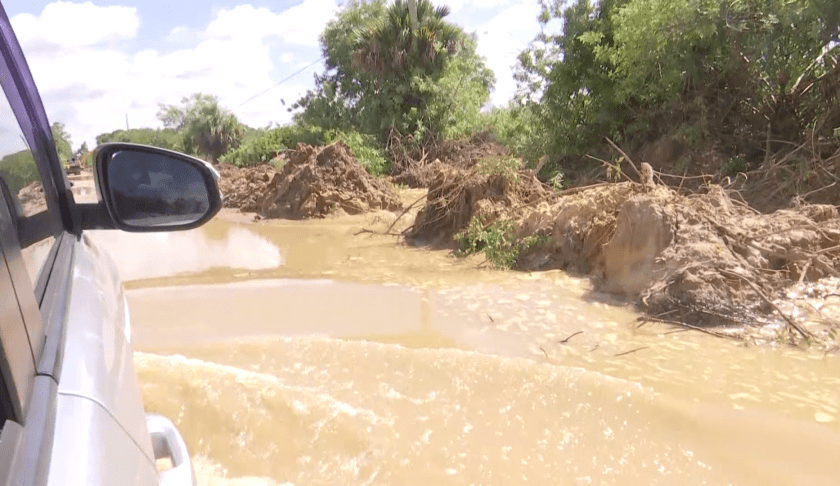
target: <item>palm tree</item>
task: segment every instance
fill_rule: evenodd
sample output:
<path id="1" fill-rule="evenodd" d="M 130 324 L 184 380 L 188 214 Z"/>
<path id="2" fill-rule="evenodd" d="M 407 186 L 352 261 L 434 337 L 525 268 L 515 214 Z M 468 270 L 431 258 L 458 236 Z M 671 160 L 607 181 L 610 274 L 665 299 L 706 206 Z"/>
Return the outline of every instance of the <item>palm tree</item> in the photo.
<path id="1" fill-rule="evenodd" d="M 407 79 L 414 68 L 419 68 L 422 74 L 434 77 L 442 71 L 446 56 L 441 54 L 454 54 L 461 45 L 460 30 L 443 19 L 451 12 L 445 5 L 435 7 L 430 0 L 397 0 L 388 9 L 385 19 L 366 30 L 356 33 L 357 42 L 353 57 L 354 64 L 360 69 L 380 77 L 394 77 L 401 80 Z"/>
<path id="2" fill-rule="evenodd" d="M 210 158 L 212 163 L 217 163 L 219 159 L 226 151 L 239 145 L 243 134 L 243 129 L 236 116 L 220 107 L 215 97 L 209 97 L 213 99 L 202 99 L 197 101 L 186 114 L 184 121 L 183 131 L 186 150 L 204 155 Z"/>

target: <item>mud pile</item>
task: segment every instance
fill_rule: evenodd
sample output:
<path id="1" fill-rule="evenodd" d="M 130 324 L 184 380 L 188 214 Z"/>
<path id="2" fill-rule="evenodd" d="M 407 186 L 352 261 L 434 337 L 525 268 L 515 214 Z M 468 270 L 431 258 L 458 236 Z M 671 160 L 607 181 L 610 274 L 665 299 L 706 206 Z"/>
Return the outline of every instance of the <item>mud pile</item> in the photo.
<path id="1" fill-rule="evenodd" d="M 252 167 L 241 168 L 228 164 L 221 164 L 217 167 L 220 173 L 220 188 L 224 196 L 224 207 L 237 208 L 244 212 L 258 212 L 263 205 L 269 184 L 277 172 L 272 164 L 265 164 Z"/>
<path id="2" fill-rule="evenodd" d="M 474 215 L 487 225 L 500 217 L 515 221 L 517 238 L 533 235 L 545 236 L 541 245 L 523 253 L 516 265 L 523 269 L 565 269 L 593 275 L 596 289 L 621 294 L 636 300 L 651 315 L 667 314 L 669 320 L 709 325 L 756 324 L 774 311 L 766 301 L 778 296 L 780 292 L 802 279 L 811 280 L 840 275 L 835 265 L 840 261 L 840 219 L 833 205 L 806 205 L 762 215 L 731 198 L 717 185 L 702 194 L 683 196 L 664 186 L 647 188 L 635 183 L 602 184 L 557 195 L 526 176 L 517 182 L 436 165 L 427 203 L 407 233 L 407 239 L 416 243 L 451 242 L 452 235 L 466 228 Z"/>
<path id="3" fill-rule="evenodd" d="M 453 235 L 466 228 L 473 216 L 478 216 L 482 222 L 489 224 L 494 220 L 504 217 L 509 218 L 536 204 L 556 199 L 556 195 L 532 176 L 520 174 L 513 178 L 502 175 L 484 175 L 475 170 L 460 169 L 436 160 L 427 167 L 430 178 L 426 205 L 420 211 L 406 234 L 406 238 L 417 244 L 429 244 L 435 246 L 444 246 L 451 244 Z"/>
<path id="4" fill-rule="evenodd" d="M 24 216 L 30 216 L 41 212 L 47 210 L 46 199 L 44 193 L 43 187 L 40 181 L 34 181 L 20 189 L 18 193 L 18 199 Z"/>
<path id="5" fill-rule="evenodd" d="M 351 149 L 340 141 L 320 148 L 299 143 L 296 150 L 288 152 L 289 159 L 280 172 L 276 173 L 266 187 L 265 197 L 261 200 L 258 212 L 261 216 L 271 218 L 303 219 L 323 217 L 333 213 L 357 214 L 373 210 L 399 210 L 402 206 L 400 199 L 389 184 L 371 176 L 355 157 Z"/>
<path id="6" fill-rule="evenodd" d="M 436 164 L 441 164 L 460 169 L 468 169 L 473 167 L 481 160 L 490 157 L 500 157 L 509 155 L 509 150 L 485 134 L 478 134 L 469 139 L 461 140 L 438 140 L 430 139 L 425 141 L 422 147 L 409 143 L 409 140 L 395 138 L 391 140 L 389 151 L 390 156 L 393 162 L 393 182 L 407 185 L 412 188 L 425 188 L 430 186 L 437 173 Z"/>

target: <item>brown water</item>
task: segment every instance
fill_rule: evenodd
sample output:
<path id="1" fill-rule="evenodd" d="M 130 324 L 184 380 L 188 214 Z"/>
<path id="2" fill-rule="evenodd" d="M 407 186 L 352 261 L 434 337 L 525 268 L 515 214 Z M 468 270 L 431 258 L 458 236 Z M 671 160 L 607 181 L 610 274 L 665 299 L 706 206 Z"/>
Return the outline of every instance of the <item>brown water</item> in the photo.
<path id="1" fill-rule="evenodd" d="M 198 230 L 168 235 L 134 235 L 100 232 L 93 237 L 115 256 L 128 289 L 137 366 L 147 409 L 162 412 L 176 421 L 191 449 L 201 484 L 401 484 L 840 484 L 840 356 L 782 348 L 762 348 L 651 324 L 638 328 L 632 310 L 591 291 L 587 282 L 558 272 L 522 273 L 475 269 L 480 260 L 460 260 L 443 253 L 400 247 L 391 236 L 354 235 L 366 218 L 345 218 L 325 221 L 249 223 L 217 219 Z"/>

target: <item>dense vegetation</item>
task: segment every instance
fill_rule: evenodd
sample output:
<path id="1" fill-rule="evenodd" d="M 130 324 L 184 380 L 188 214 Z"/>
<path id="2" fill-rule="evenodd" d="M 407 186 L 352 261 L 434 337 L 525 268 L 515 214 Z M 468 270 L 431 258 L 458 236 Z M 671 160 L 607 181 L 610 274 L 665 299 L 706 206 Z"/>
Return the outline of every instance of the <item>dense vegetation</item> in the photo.
<path id="1" fill-rule="evenodd" d="M 610 157 L 605 137 L 665 168 L 689 172 L 720 170 L 723 175 L 757 168 L 780 152 L 785 153 L 809 140 L 815 141 L 813 156 L 829 156 L 837 150 L 835 133 L 840 124 L 840 66 L 838 55 L 840 4 L 834 0 L 604 0 L 597 2 L 578 0 L 564 8 L 567 2 L 555 1 L 545 5 L 540 22 L 562 19 L 562 30 L 555 34 L 542 34 L 520 56 L 516 76 L 521 88 L 515 103 L 498 117 L 502 138 L 521 154 L 533 160 L 546 153 L 552 158 L 546 169 L 555 172 L 563 166 L 592 165 L 592 159 L 583 159 L 586 154 Z"/>
<path id="2" fill-rule="evenodd" d="M 0 160 L 0 172 L 12 194 L 16 194 L 21 188 L 38 179 L 39 177 L 35 161 L 30 150 L 26 149 L 15 153 L 7 155 Z"/>
<path id="3" fill-rule="evenodd" d="M 122 129 L 109 133 L 104 133 L 96 137 L 97 144 L 101 144 L 113 142 L 134 143 L 159 147 L 182 152 L 184 151 L 184 143 L 182 134 L 177 129 L 167 128 L 162 129 L 141 128 L 137 129 L 123 130 Z M 88 151 L 83 149 L 82 154 Z"/>
<path id="4" fill-rule="evenodd" d="M 161 105 L 158 116 L 165 128 L 120 130 L 98 136 L 96 142 L 123 141 L 155 145 L 241 166 L 279 161 L 279 154 L 300 142 L 318 145 L 343 139 L 372 174 L 387 174 L 393 169 L 388 153 L 395 136 L 422 145 L 449 139 L 467 139 L 479 133 L 502 144 L 532 167 L 544 160 L 540 176 L 558 187 L 590 177 L 622 176 L 622 160 L 606 139 L 612 140 L 635 159 L 648 161 L 657 169 L 670 174 L 712 174 L 719 179 L 773 169 L 772 181 L 795 181 L 794 190 L 824 187 L 840 154 L 840 3 L 833 0 L 560 0 L 545 1 L 539 20 L 545 28 L 519 56 L 514 72 L 519 88 L 508 106 L 486 109 L 495 78 L 476 51 L 477 37 L 447 20 L 449 8 L 424 1 L 351 0 L 319 36 L 326 69 L 315 76 L 315 86 L 292 105 L 294 120 L 289 126 L 246 127 L 212 95 L 197 93 L 175 105 Z M 53 126 L 63 160 L 70 156 L 70 140 L 61 123 Z M 86 157 L 86 147 L 75 155 Z"/>
<path id="5" fill-rule="evenodd" d="M 17 193 L 21 188 L 39 179 L 39 175 L 36 163 L 29 149 L 24 149 L 17 152 L 5 155 L 0 160 L 0 173 L 13 194 Z M 72 156 L 71 137 L 62 123 L 57 122 L 52 124 L 51 129 L 57 152 L 61 161 L 66 161 Z"/>
<path id="6" fill-rule="evenodd" d="M 297 123 L 347 131 L 355 130 L 377 137 L 384 143 L 392 130 L 419 138 L 428 134 L 446 137 L 466 136 L 478 128 L 480 108 L 488 101 L 495 77 L 476 53 L 476 39 L 459 27 L 444 20 L 449 12 L 446 6 L 435 7 L 427 0 L 417 1 L 417 30 L 411 28 L 408 2 L 398 0 L 389 6 L 382 0 L 374 0 L 368 3 L 353 0 L 336 19 L 328 24 L 321 36 L 321 46 L 327 70 L 316 78 L 316 87 L 293 106 L 302 110 L 295 118 Z"/>

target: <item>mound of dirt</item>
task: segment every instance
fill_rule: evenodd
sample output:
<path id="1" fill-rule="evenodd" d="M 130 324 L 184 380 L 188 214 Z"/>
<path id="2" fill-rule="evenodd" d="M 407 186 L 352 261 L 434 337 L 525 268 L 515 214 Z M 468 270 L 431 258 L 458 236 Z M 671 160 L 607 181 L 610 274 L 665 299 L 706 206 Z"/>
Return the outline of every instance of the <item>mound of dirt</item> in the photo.
<path id="1" fill-rule="evenodd" d="M 413 225 L 406 234 L 406 238 L 420 244 L 428 244 L 436 246 L 451 244 L 453 235 L 466 228 L 473 216 L 477 216 L 484 222 L 488 224 L 501 217 L 511 217 L 511 214 L 533 205 L 556 198 L 554 194 L 533 177 L 520 174 L 515 178 L 510 178 L 503 175 L 486 175 L 473 170 L 468 170 L 454 167 L 437 160 L 428 166 L 428 172 L 431 176 L 426 204 L 418 214 Z"/>
<path id="2" fill-rule="evenodd" d="M 18 199 L 24 216 L 30 216 L 41 212 L 47 210 L 46 199 L 44 193 L 43 187 L 40 181 L 34 181 L 20 189 L 18 193 Z"/>
<path id="3" fill-rule="evenodd" d="M 518 182 L 438 165 L 430 188 L 428 201 L 405 236 L 414 243 L 452 243 L 452 235 L 466 228 L 474 215 L 487 225 L 498 217 L 514 220 L 518 239 L 533 235 L 545 236 L 542 244 L 521 254 L 517 266 L 524 269 L 568 269 L 593 276 L 597 289 L 634 298 L 651 316 L 668 312 L 668 319 L 696 324 L 755 324 L 774 310 L 767 302 L 802 278 L 811 280 L 840 275 L 834 264 L 840 261 L 840 217 L 832 205 L 805 205 L 765 215 L 731 199 L 718 185 L 704 193 L 685 197 L 664 186 L 647 188 L 635 183 L 602 184 L 557 195 L 532 178 L 522 176 Z"/>
<path id="4" fill-rule="evenodd" d="M 459 140 L 437 140 L 432 138 L 425 140 L 421 147 L 414 143 L 411 137 L 392 137 L 389 144 L 389 153 L 393 163 L 393 179 L 395 183 L 405 184 L 412 188 L 424 188 L 429 187 L 436 174 L 436 169 L 432 166 L 438 163 L 461 169 L 468 169 L 474 166 L 483 159 L 490 157 L 501 157 L 509 155 L 509 150 L 504 146 L 498 143 L 486 134 L 478 134 L 469 139 Z"/>
<path id="5" fill-rule="evenodd" d="M 268 186 L 277 172 L 272 164 L 267 164 L 244 168 L 240 168 L 229 164 L 221 164 L 217 167 L 220 173 L 220 188 L 224 196 L 224 207 L 237 208 L 244 212 L 258 212 L 263 205 L 268 190 Z"/>
<path id="6" fill-rule="evenodd" d="M 373 210 L 399 210 L 402 206 L 400 199 L 389 184 L 371 176 L 355 157 L 351 149 L 340 141 L 324 147 L 316 147 L 298 143 L 297 149 L 288 153 L 289 160 L 280 172 L 275 174 L 266 187 L 265 197 L 261 200 L 258 212 L 264 217 L 274 218 L 301 219 L 323 217 L 340 210 L 348 214 L 357 214 Z"/>

